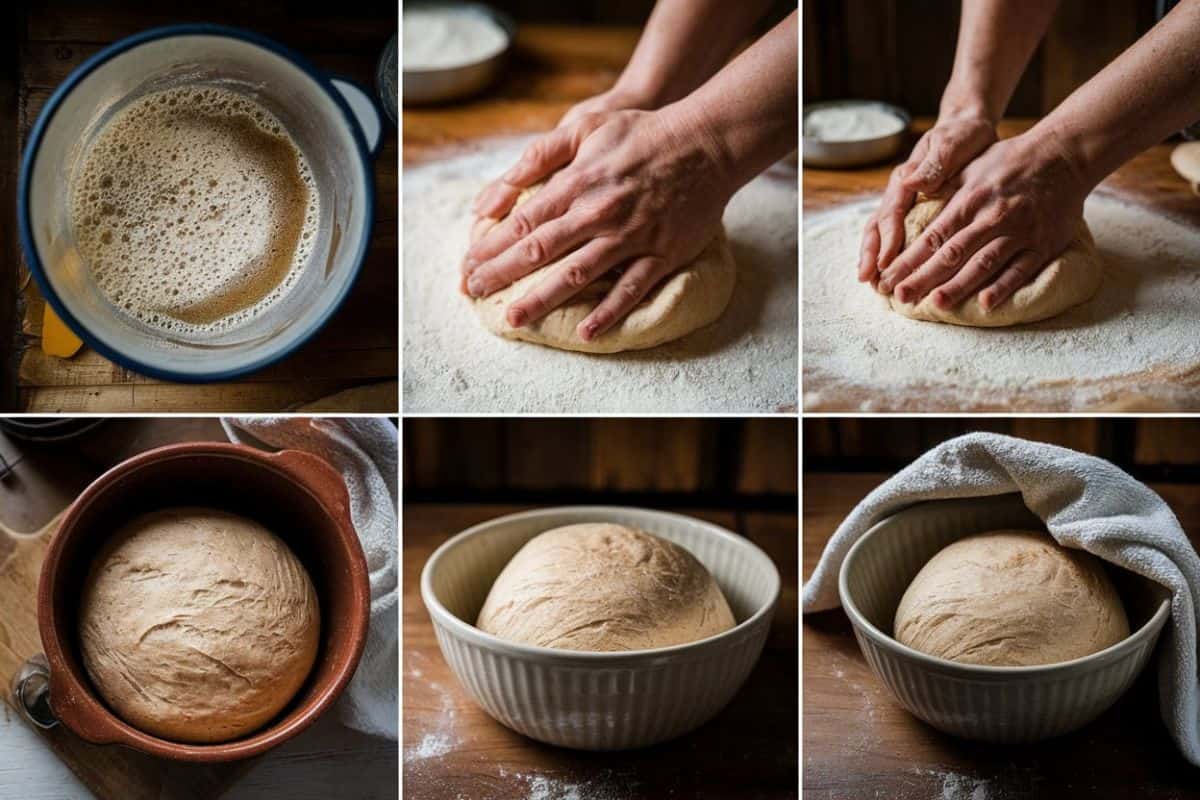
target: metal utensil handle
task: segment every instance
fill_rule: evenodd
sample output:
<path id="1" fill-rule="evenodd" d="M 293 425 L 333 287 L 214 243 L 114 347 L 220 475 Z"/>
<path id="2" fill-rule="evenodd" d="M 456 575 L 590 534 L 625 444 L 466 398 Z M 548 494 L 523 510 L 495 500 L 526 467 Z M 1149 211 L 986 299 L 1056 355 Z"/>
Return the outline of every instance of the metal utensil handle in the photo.
<path id="1" fill-rule="evenodd" d="M 39 728 L 48 730 L 57 726 L 60 722 L 51 708 L 49 700 L 50 688 L 48 663 L 41 653 L 27 660 L 13 678 L 11 689 L 18 709 L 23 717 L 32 724 Z"/>

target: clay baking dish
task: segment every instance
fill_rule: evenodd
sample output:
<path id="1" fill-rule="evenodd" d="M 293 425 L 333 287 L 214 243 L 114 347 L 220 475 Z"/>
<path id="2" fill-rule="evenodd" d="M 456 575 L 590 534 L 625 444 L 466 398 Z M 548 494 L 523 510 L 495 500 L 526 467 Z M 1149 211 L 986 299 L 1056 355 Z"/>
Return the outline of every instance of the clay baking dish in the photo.
<path id="1" fill-rule="evenodd" d="M 68 509 L 48 549 L 40 577 L 38 595 L 39 630 L 49 667 L 49 704 L 55 716 L 66 727 L 90 743 L 123 745 L 165 759 L 195 762 L 229 761 L 258 755 L 300 733 L 336 700 L 356 670 L 367 636 L 370 601 L 367 565 L 349 514 L 349 497 L 341 476 L 320 458 L 294 450 L 270 454 L 240 445 L 204 442 L 173 445 L 148 451 L 115 466 L 92 483 Z M 98 548 L 125 520 L 143 512 L 178 505 L 207 505 L 258 520 L 285 541 L 305 565 L 313 581 L 321 607 L 321 642 L 311 675 L 293 700 L 275 721 L 250 736 L 224 743 L 199 745 L 172 742 L 138 731 L 112 713 L 93 689 L 80 657 L 77 638 L 77 614 L 84 577 Z"/>

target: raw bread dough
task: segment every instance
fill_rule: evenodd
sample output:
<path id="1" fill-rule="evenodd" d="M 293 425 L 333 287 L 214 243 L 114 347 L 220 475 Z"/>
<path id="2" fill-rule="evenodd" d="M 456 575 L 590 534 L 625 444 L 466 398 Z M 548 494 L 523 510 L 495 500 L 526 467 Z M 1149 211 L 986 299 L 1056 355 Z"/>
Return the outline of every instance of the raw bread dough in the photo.
<path id="1" fill-rule="evenodd" d="M 1055 316 L 1090 299 L 1099 288 L 1103 275 L 1103 267 L 1087 224 L 1081 218 L 1076 237 L 1067 250 L 1048 264 L 1031 283 L 1020 288 L 1006 301 L 986 314 L 980 305 L 977 292 L 956 307 L 948 310 L 937 308 L 929 294 L 918 303 L 900 303 L 891 295 L 879 295 L 893 311 L 914 319 L 970 326 L 999 327 L 1035 322 Z M 905 244 L 909 247 L 945 206 L 946 200 L 921 198 L 905 218 Z"/>
<path id="2" fill-rule="evenodd" d="M 124 721 L 147 733 L 174 741 L 200 743 L 228 741 L 256 731 L 281 712 L 305 681 L 316 658 L 320 626 L 317 595 L 305 568 L 282 540 L 257 523 L 219 510 L 182 507 L 141 515 L 120 528 L 97 554 L 85 582 L 80 610 L 80 644 L 84 665 L 99 694 Z"/>
<path id="3" fill-rule="evenodd" d="M 682 337 L 716 320 L 728 305 L 735 282 L 736 268 L 723 229 L 702 251 L 695 261 L 669 276 L 650 291 L 630 313 L 612 328 L 590 342 L 582 341 L 575 329 L 598 305 L 615 283 L 614 272 L 589 285 L 567 302 L 537 322 L 514 330 L 504 318 L 508 307 L 548 276 L 561 260 L 538 269 L 488 297 L 475 300 L 474 305 L 484 326 L 497 335 L 563 349 L 593 353 L 609 353 L 650 348 Z M 518 206 L 528 200 L 541 186 L 523 191 L 517 202 Z M 482 237 L 498 220 L 489 225 L 481 225 L 472 233 L 475 239 Z"/>
<path id="4" fill-rule="evenodd" d="M 1086 552 L 1060 546 L 1045 532 L 1002 530 L 968 536 L 942 549 L 921 569 L 904 594 L 894 618 L 894 635 L 898 642 L 930 655 L 963 663 L 996 666 L 1028 666 L 1063 662 L 1098 652 L 1126 638 L 1130 633 L 1124 606 L 1099 560 Z"/>
<path id="5" fill-rule="evenodd" d="M 581 651 L 629 651 L 664 647 L 701 640 L 732 628 L 736 622 L 720 589 L 706 568 L 683 547 L 640 530 L 614 524 L 588 523 L 555 528 L 533 538 L 509 561 L 493 585 L 476 622 L 481 630 L 509 640 L 537 646 Z"/>

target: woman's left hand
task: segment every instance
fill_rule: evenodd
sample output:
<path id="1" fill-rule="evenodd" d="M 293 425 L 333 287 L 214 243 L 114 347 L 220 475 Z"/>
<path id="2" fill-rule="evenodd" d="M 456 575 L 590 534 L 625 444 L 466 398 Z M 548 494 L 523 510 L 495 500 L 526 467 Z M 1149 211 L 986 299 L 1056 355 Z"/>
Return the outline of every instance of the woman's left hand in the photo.
<path id="1" fill-rule="evenodd" d="M 654 112 L 628 110 L 584 114 L 532 143 L 517 165 L 478 199 L 476 212 L 486 217 L 499 217 L 512 206 L 516 193 L 543 180 L 545 184 L 532 199 L 516 208 L 471 246 L 463 263 L 464 289 L 473 297 L 486 297 L 544 265 L 560 261 L 553 273 L 508 308 L 505 319 L 515 328 L 533 323 L 618 266 L 624 270 L 605 298 L 576 329 L 585 342 L 605 332 L 631 311 L 646 294 L 664 278 L 697 257 L 719 229 L 723 210 L 734 189 L 719 146 L 703 126 L 670 107 Z"/>

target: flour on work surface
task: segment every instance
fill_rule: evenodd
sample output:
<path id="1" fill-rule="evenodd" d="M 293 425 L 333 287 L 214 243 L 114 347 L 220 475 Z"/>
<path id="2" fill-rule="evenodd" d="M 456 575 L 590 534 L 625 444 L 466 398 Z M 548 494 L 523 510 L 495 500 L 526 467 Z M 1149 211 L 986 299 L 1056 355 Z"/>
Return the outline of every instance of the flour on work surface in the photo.
<path id="1" fill-rule="evenodd" d="M 1200 304 L 1200 238 L 1194 229 L 1144 208 L 1095 193 L 1088 199 L 1084 213 L 1105 264 L 1105 281 L 1094 299 L 1051 320 L 1012 328 L 979 329 L 910 320 L 888 310 L 882 300 L 856 278 L 857 256 L 865 221 L 878 204 L 878 198 L 805 215 L 803 256 L 805 407 L 835 406 L 847 391 L 870 398 L 860 404 L 862 410 L 896 406 L 900 395 L 925 396 L 964 406 L 1013 403 L 1034 393 L 1052 390 L 1065 396 L 1066 408 L 1084 407 L 1105 397 L 1112 379 L 1151 371 L 1169 376 L 1200 364 L 1200 338 L 1195 333 Z"/>
<path id="2" fill-rule="evenodd" d="M 597 356 L 559 350 L 495 337 L 483 329 L 468 299 L 458 293 L 458 269 L 468 244 L 472 201 L 482 186 L 515 162 L 529 138 L 488 141 L 472 153 L 404 170 L 404 398 L 407 412 L 605 413 L 610 412 L 771 412 L 795 407 L 797 400 L 797 192 L 795 171 L 778 166 L 745 186 L 731 201 L 723 219 L 738 268 L 737 284 L 729 306 L 719 321 L 682 339 L 649 350 Z"/>

